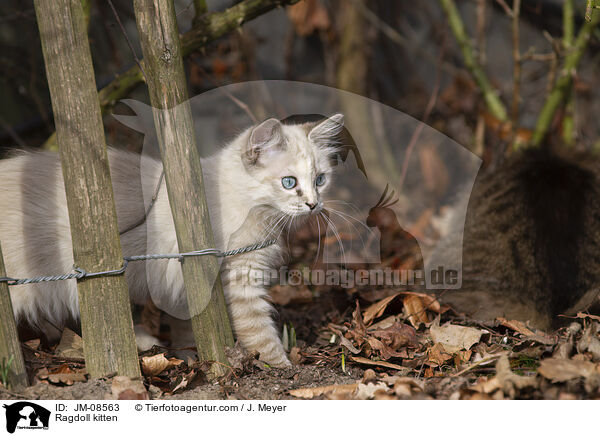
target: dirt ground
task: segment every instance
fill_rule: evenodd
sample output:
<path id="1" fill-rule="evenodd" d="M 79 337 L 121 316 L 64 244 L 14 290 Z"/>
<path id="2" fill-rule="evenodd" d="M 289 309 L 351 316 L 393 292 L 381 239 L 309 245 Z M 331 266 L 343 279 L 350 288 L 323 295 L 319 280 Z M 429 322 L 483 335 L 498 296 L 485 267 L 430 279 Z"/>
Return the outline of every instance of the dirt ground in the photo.
<path id="1" fill-rule="evenodd" d="M 176 359 L 174 348 L 156 347 L 140 355 L 143 379 L 134 381 L 121 376 L 92 381 L 85 370 L 82 339 L 74 330 L 64 329 L 60 343 L 48 345 L 36 337 L 22 343 L 31 387 L 15 394 L 0 384 L 0 399 L 173 399 L 492 399 L 600 399 L 600 316 L 584 313 L 564 320 L 564 327 L 550 332 L 537 330 L 524 322 L 502 318 L 486 323 L 466 317 L 443 305 L 430 295 L 404 289 L 366 286 L 348 289 L 300 284 L 296 286 L 279 284 L 271 288 L 270 296 L 276 307 L 284 345 L 288 349 L 293 368 L 277 369 L 269 367 L 238 347 L 228 350 L 229 367 L 224 377 L 208 381 L 210 363 Z M 289 265 L 299 267 L 316 256 L 315 236 L 309 229 L 297 236 L 294 247 L 305 247 L 296 253 Z M 168 333 L 161 327 L 159 311 L 148 304 L 137 319 L 153 334 L 168 342 Z M 402 268 L 411 262 L 410 256 L 397 257 L 398 250 L 390 245 L 390 254 L 384 257 L 386 264 Z"/>
<path id="2" fill-rule="evenodd" d="M 329 368 L 320 368 L 308 365 L 303 365 L 284 370 L 272 369 L 260 371 L 222 383 L 203 383 L 194 388 L 170 395 L 165 395 L 158 389 L 150 389 L 150 399 L 195 400 L 258 399 L 270 399 L 275 400 L 296 398 L 288 394 L 290 390 L 302 388 L 313 388 L 322 384 L 329 385 L 349 384 L 356 382 L 356 377 L 360 378 L 361 371 L 355 367 L 350 372 L 354 377 Z M 71 386 L 59 386 L 43 383 L 39 383 L 18 393 L 12 392 L 0 387 L 0 399 L 7 400 L 27 399 L 58 400 L 111 399 L 111 380 L 98 379 L 85 382 L 77 383 Z"/>

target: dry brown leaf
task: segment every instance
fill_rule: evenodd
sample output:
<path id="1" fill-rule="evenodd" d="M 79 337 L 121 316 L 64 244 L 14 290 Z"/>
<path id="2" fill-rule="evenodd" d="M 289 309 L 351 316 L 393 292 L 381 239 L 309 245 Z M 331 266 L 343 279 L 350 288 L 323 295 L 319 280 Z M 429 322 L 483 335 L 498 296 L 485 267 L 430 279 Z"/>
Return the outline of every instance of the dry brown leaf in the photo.
<path id="1" fill-rule="evenodd" d="M 391 326 L 396 322 L 397 322 L 397 315 L 393 315 L 388 317 L 369 326 L 368 329 L 369 332 L 376 330 L 385 329 Z"/>
<path id="2" fill-rule="evenodd" d="M 172 391 L 174 393 L 179 390 L 181 390 L 188 386 L 189 383 L 195 379 L 197 372 L 193 370 L 189 373 L 184 375 L 181 380 Z"/>
<path id="3" fill-rule="evenodd" d="M 342 335 L 341 337 L 340 335 L 340 341 L 341 345 L 348 349 L 351 353 L 356 354 L 360 354 L 361 350 L 357 349 L 351 342 L 351 341 Z"/>
<path id="4" fill-rule="evenodd" d="M 392 377 L 395 379 L 393 385 L 394 389 L 394 393 L 399 397 L 408 397 L 413 395 L 414 393 L 423 392 L 424 388 L 424 384 L 422 382 L 412 378 L 406 377 Z M 389 380 L 384 380 L 389 384 Z"/>
<path id="5" fill-rule="evenodd" d="M 367 384 L 359 383 L 355 394 L 354 398 L 358 400 L 363 400 L 372 399 L 378 394 L 385 394 L 389 393 L 389 389 L 386 383 L 380 382 L 376 384 L 370 382 Z"/>
<path id="6" fill-rule="evenodd" d="M 470 389 L 480 393 L 487 394 L 492 393 L 502 388 L 502 385 L 497 377 L 493 377 L 486 380 L 480 382 L 470 388 Z"/>
<path id="7" fill-rule="evenodd" d="M 111 393 L 107 395 L 105 399 L 120 400 L 146 400 L 150 398 L 149 394 L 146 390 L 142 381 L 140 380 L 133 380 L 125 376 L 117 376 L 113 378 L 111 386 Z"/>
<path id="8" fill-rule="evenodd" d="M 374 370 L 369 368 L 370 369 L 365 370 L 363 374 L 362 381 L 362 383 L 366 383 L 374 381 L 377 379 L 377 375 L 375 371 Z"/>
<path id="9" fill-rule="evenodd" d="M 68 386 L 72 385 L 76 382 L 85 382 L 87 379 L 86 373 L 72 373 L 68 374 L 52 374 L 48 375 L 48 381 L 54 384 L 64 384 Z"/>
<path id="10" fill-rule="evenodd" d="M 436 313 L 440 314 L 444 313 L 449 310 L 449 306 L 441 304 L 437 298 L 433 295 L 422 293 L 408 291 L 404 291 L 399 294 L 405 297 L 410 296 L 414 296 L 419 297 L 422 301 L 426 309 Z"/>
<path id="11" fill-rule="evenodd" d="M 71 358 L 84 359 L 83 348 L 83 341 L 81 337 L 74 332 L 68 328 L 64 328 L 61 338 L 60 342 L 55 351 L 56 354 L 63 357 Z"/>
<path id="12" fill-rule="evenodd" d="M 397 322 L 388 328 L 369 331 L 370 334 L 381 340 L 382 343 L 394 350 L 398 350 L 404 347 L 415 347 L 418 345 L 418 341 L 416 331 L 414 328 L 403 323 Z"/>
<path id="13" fill-rule="evenodd" d="M 538 385 L 538 379 L 534 376 L 521 376 L 513 373 L 510 368 L 510 363 L 507 355 L 501 355 L 496 364 L 496 381 L 490 381 L 486 388 L 490 393 L 495 383 L 496 383 L 501 390 L 511 398 L 515 398 L 518 391 L 525 388 L 536 388 Z"/>
<path id="14" fill-rule="evenodd" d="M 556 341 L 542 332 L 535 332 L 528 328 L 523 322 L 515 320 L 509 320 L 500 317 L 496 320 L 500 322 L 500 324 L 525 336 L 526 339 L 535 341 L 545 345 L 553 345 Z"/>
<path id="15" fill-rule="evenodd" d="M 358 389 L 358 383 L 353 384 L 320 386 L 318 387 L 296 389 L 288 392 L 290 395 L 298 398 L 311 399 L 318 396 L 326 394 L 352 394 Z"/>
<path id="16" fill-rule="evenodd" d="M 559 382 L 563 382 L 581 377 L 587 378 L 595 374 L 598 375 L 600 372 L 597 365 L 589 361 L 554 358 L 549 358 L 541 361 L 538 371 L 542 376 L 550 380 L 554 383 Z"/>
<path id="17" fill-rule="evenodd" d="M 454 358 L 455 366 L 458 367 L 464 363 L 468 362 L 471 358 L 472 352 L 471 350 L 461 350 L 454 354 Z"/>
<path id="18" fill-rule="evenodd" d="M 386 375 L 382 376 L 381 381 L 386 382 L 389 386 L 393 386 L 400 383 L 407 384 L 416 389 L 423 390 L 424 388 L 424 383 L 420 380 L 413 378 L 405 376 L 396 375 L 392 376 L 386 374 Z"/>
<path id="19" fill-rule="evenodd" d="M 354 333 L 355 335 L 364 336 L 366 333 L 366 328 L 363 320 L 361 315 L 360 306 L 358 300 L 356 302 L 356 307 L 352 314 L 353 316 Z"/>
<path id="20" fill-rule="evenodd" d="M 25 342 L 25 345 L 34 350 L 38 350 L 40 345 L 41 341 L 38 337 L 37 339 L 33 339 Z"/>
<path id="21" fill-rule="evenodd" d="M 303 360 L 303 358 L 300 352 L 300 348 L 298 347 L 294 347 L 290 350 L 289 357 L 291 362 L 296 365 L 300 364 Z"/>
<path id="22" fill-rule="evenodd" d="M 430 328 L 430 332 L 434 343 L 439 343 L 443 344 L 446 351 L 450 353 L 454 353 L 462 349 L 467 350 L 472 346 L 480 341 L 483 331 L 477 328 L 454 325 L 449 323 L 439 327 L 439 319 L 436 319 Z"/>
<path id="23" fill-rule="evenodd" d="M 402 352 L 397 352 L 393 350 L 379 340 L 374 337 L 370 336 L 366 338 L 368 343 L 372 349 L 378 351 L 383 360 L 388 360 L 392 357 L 400 357 L 404 358 L 408 357 L 406 350 L 402 350 Z"/>
<path id="24" fill-rule="evenodd" d="M 359 356 L 350 356 L 350 359 L 358 363 L 375 366 L 379 366 L 399 370 L 410 370 L 408 368 L 388 362 L 384 361 L 375 361 Z"/>
<path id="25" fill-rule="evenodd" d="M 179 365 L 183 363 L 183 360 L 174 358 L 169 358 L 168 360 L 165 356 L 165 353 L 161 353 L 153 356 L 147 356 L 142 358 L 141 367 L 144 374 L 148 376 L 153 376 L 157 375 L 166 370 Z"/>
<path id="26" fill-rule="evenodd" d="M 46 380 L 53 384 L 63 384 L 69 386 L 73 385 L 76 382 L 85 382 L 87 379 L 87 373 L 85 369 L 71 369 L 68 364 L 64 364 L 59 367 L 50 371 L 46 368 L 41 369 L 37 374 L 37 378 L 41 380 Z"/>
<path id="27" fill-rule="evenodd" d="M 444 346 L 440 343 L 435 343 L 431 348 L 427 350 L 427 361 L 426 363 L 430 366 L 435 367 L 442 366 L 446 362 L 451 359 L 452 359 L 453 355 L 445 350 Z"/>
<path id="28" fill-rule="evenodd" d="M 363 313 L 363 319 L 365 324 L 368 325 L 375 319 L 381 316 L 384 312 L 387 307 L 395 298 L 402 293 L 397 293 L 383 299 L 380 301 L 373 304 L 366 309 Z"/>
<path id="29" fill-rule="evenodd" d="M 408 295 L 403 298 L 404 311 L 404 315 L 415 328 L 418 328 L 421 323 L 428 324 L 430 321 L 426 311 L 426 305 L 420 296 L 414 295 Z"/>
<path id="30" fill-rule="evenodd" d="M 500 317 L 496 320 L 503 326 L 522 334 L 526 336 L 533 336 L 534 332 L 527 327 L 523 322 L 516 320 L 508 320 L 504 318 Z"/>
<path id="31" fill-rule="evenodd" d="M 595 315 L 587 314 L 580 312 L 578 312 L 576 316 L 577 318 L 581 318 L 583 319 L 587 318 L 592 319 L 598 321 L 600 321 L 600 316 Z"/>

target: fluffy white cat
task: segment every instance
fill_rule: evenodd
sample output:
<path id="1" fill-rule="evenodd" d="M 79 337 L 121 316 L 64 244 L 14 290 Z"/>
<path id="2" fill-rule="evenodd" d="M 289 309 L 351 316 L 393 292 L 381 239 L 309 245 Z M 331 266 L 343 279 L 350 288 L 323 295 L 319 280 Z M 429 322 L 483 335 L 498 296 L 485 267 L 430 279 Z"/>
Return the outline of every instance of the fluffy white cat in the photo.
<path id="1" fill-rule="evenodd" d="M 332 172 L 332 156 L 336 151 L 335 138 L 342 129 L 343 115 L 337 114 L 318 123 L 287 125 L 272 118 L 246 130 L 215 155 L 202 160 L 205 187 L 217 249 L 239 248 L 281 235 L 281 230 L 291 222 L 320 212 L 323 208 L 322 195 L 330 183 Z M 60 162 L 57 154 L 44 152 L 23 152 L 0 162 L 0 238 L 8 277 L 28 277 L 69 272 L 74 267 L 68 213 Z M 266 301 L 267 289 L 249 278 L 255 271 L 276 269 L 282 266 L 284 245 L 280 242 L 261 250 L 226 258 L 222 266 L 222 281 L 236 336 L 247 349 L 258 351 L 261 359 L 275 366 L 288 366 L 289 362 L 271 316 L 272 306 Z M 13 286 L 10 291 L 15 316 L 51 336 L 70 319 L 79 319 L 78 298 L 75 280 Z M 109 157 L 119 228 L 128 229 L 139 221 L 144 212 L 140 204 L 142 194 L 139 183 L 140 173 L 144 190 L 154 191 L 163 168 L 159 160 L 110 148 Z M 131 299 L 143 305 L 151 296 L 158 307 L 173 313 L 186 313 L 186 300 L 180 264 L 174 259 L 131 263 L 126 273 Z M 166 189 L 163 185 L 145 223 L 123 234 L 121 239 L 124 256 L 148 253 L 177 253 L 178 247 Z M 173 340 L 180 343 L 185 340 L 184 335 Z"/>

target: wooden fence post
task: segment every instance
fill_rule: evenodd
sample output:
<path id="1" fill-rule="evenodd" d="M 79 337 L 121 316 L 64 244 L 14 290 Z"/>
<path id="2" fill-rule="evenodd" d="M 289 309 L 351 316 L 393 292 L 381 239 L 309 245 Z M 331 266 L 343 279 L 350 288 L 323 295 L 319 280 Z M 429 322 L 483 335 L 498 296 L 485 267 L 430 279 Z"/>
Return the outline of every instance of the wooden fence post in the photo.
<path id="1" fill-rule="evenodd" d="M 0 365 L 2 370 L 7 370 L 8 374 L 8 379 L 11 389 L 20 389 L 26 387 L 28 383 L 23 357 L 13 312 L 8 286 L 6 282 L 0 282 Z M 6 275 L 1 248 L 0 246 L 0 278 Z"/>
<path id="2" fill-rule="evenodd" d="M 203 185 L 200 158 L 197 148 L 190 105 L 188 101 L 187 86 L 183 64 L 181 48 L 173 0 L 134 0 L 134 9 L 144 57 L 143 65 L 152 104 L 160 151 L 164 167 L 168 193 L 176 231 L 179 249 L 182 252 L 214 247 L 213 239 Z M 216 258 L 210 256 L 201 258 L 194 257 L 186 259 L 182 266 L 183 275 L 199 359 L 226 363 L 225 345 L 233 345 L 233 338 L 218 272 L 219 266 Z M 223 366 L 213 365 L 213 374 L 223 374 Z M 212 277 L 218 277 L 213 284 Z"/>
<path id="3" fill-rule="evenodd" d="M 77 266 L 91 272 L 120 269 L 123 262 L 102 121 L 86 28 L 81 0 L 34 0 L 35 7 L 51 97 L 69 212 L 74 259 Z M 140 376 L 127 284 L 123 275 L 83 279 L 77 282 L 86 368 L 93 378 L 115 373 L 131 377 Z"/>

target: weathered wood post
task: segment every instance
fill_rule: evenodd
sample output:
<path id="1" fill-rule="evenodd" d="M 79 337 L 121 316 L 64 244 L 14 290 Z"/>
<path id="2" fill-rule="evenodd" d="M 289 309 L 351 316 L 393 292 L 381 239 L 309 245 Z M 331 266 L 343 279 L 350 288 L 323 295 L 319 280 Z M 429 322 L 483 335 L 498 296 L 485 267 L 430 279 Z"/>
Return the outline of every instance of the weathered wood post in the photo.
<path id="1" fill-rule="evenodd" d="M 103 127 L 81 0 L 35 0 L 35 7 L 50 91 L 68 205 L 75 265 L 90 272 L 121 269 L 123 263 Z M 123 274 L 84 279 L 77 283 L 87 371 L 95 378 L 113 373 L 133 377 L 140 376 L 127 285 Z"/>
<path id="2" fill-rule="evenodd" d="M 214 246 L 208 211 L 204 191 L 200 158 L 197 148 L 190 105 L 188 101 L 187 87 L 182 58 L 182 54 L 173 0 L 134 0 L 135 14 L 144 57 L 143 64 L 154 114 L 160 151 L 164 167 L 168 193 L 176 231 L 179 250 L 185 252 Z M 183 275 L 194 334 L 200 359 L 226 363 L 225 346 L 233 344 L 233 337 L 218 273 L 219 266 L 216 257 L 187 258 L 182 265 Z M 223 366 L 213 365 L 213 373 L 217 375 L 223 372 Z M 214 283 L 212 277 L 218 277 Z"/>
<path id="3" fill-rule="evenodd" d="M 19 340 L 10 297 L 7 282 L 0 282 L 0 365 L 8 365 L 8 379 L 11 389 L 20 389 L 28 386 L 27 376 Z M 0 277 L 6 277 L 5 268 L 1 248 L 0 249 Z"/>

